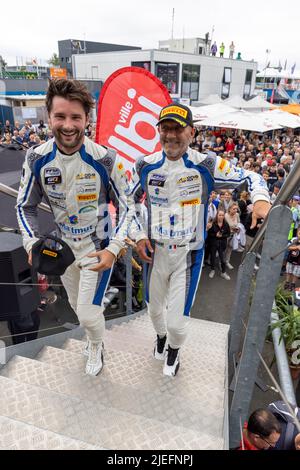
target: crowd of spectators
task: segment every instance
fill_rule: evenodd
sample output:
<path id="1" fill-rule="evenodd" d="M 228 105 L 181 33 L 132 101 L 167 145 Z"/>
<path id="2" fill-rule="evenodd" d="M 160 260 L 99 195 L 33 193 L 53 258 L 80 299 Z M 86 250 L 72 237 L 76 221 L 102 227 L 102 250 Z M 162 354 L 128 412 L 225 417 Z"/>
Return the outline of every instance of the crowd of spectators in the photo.
<path id="1" fill-rule="evenodd" d="M 0 122 L 0 140 L 1 144 L 7 146 L 16 144 L 22 147 L 26 148 L 30 148 L 34 146 L 40 145 L 50 140 L 53 136 L 51 129 L 48 126 L 43 120 L 40 120 L 38 124 L 34 124 L 29 120 L 25 121 L 24 124 L 20 124 L 17 120 L 13 126 L 8 119 L 3 126 Z M 90 124 L 86 130 L 86 135 L 93 140 L 95 139 L 95 124 Z"/>
<path id="2" fill-rule="evenodd" d="M 8 119 L 5 123 L 5 125 L 0 127 L 1 131 L 1 144 L 9 146 L 10 145 L 17 144 L 26 148 L 29 148 L 44 143 L 53 137 L 51 130 L 48 127 L 41 119 L 38 124 L 32 124 L 31 120 L 25 121 L 23 125 L 16 121 L 14 125 L 11 125 Z"/>
<path id="3" fill-rule="evenodd" d="M 260 135 L 251 132 L 221 130 L 198 130 L 191 146 L 198 151 L 213 157 L 218 155 L 239 168 L 255 171 L 263 177 L 268 187 L 272 204 L 274 202 L 282 186 L 296 161 L 300 156 L 300 133 L 292 130 L 282 130 L 269 134 Z M 211 195 L 207 228 L 208 232 L 205 261 L 211 268 L 209 275 L 211 279 L 215 277 L 216 257 L 219 256 L 220 274 L 226 280 L 231 280 L 228 272 L 234 268 L 230 261 L 232 251 L 241 252 L 249 248 L 257 232 L 263 221 L 259 220 L 256 228 L 251 228 L 252 222 L 252 207 L 246 182 L 238 190 L 214 192 Z M 292 212 L 293 220 L 288 241 L 295 243 L 295 239 L 300 222 L 300 198 L 298 193 L 288 202 Z M 298 263 L 297 267 L 291 267 L 291 255 L 287 251 L 286 257 L 288 272 L 287 280 L 285 287 L 290 290 L 294 290 L 296 281 L 300 274 L 300 255 L 295 257 L 293 264 Z"/>

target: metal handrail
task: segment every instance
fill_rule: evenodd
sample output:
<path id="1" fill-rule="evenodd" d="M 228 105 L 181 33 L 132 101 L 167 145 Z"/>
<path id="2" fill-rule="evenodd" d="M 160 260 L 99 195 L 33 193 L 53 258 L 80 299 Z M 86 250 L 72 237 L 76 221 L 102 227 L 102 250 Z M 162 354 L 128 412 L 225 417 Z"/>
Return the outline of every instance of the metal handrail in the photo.
<path id="1" fill-rule="evenodd" d="M 272 328 L 272 332 L 273 342 L 276 359 L 276 363 L 279 376 L 280 385 L 285 396 L 287 401 L 293 406 L 297 406 L 294 388 L 289 368 L 288 360 L 286 351 L 285 346 L 284 340 L 281 336 L 281 329 L 277 326 L 276 328 Z M 279 321 L 278 314 L 273 310 L 271 314 L 271 327 Z M 274 309 L 276 308 L 275 302 L 273 303 Z"/>
<path id="2" fill-rule="evenodd" d="M 18 194 L 18 191 L 14 189 L 9 186 L 5 185 L 2 183 L 0 183 L 0 192 L 1 192 L 12 197 L 17 198 Z M 51 209 L 50 208 L 47 204 L 43 203 L 40 203 L 37 207 L 46 212 L 51 213 Z"/>
<path id="3" fill-rule="evenodd" d="M 275 201 L 272 206 L 274 207 L 280 205 L 286 205 L 290 199 L 300 187 L 300 159 L 297 159 L 290 173 L 282 187 Z M 263 239 L 267 224 L 268 216 L 264 221 L 260 229 L 254 239 L 248 251 L 249 252 L 254 252 L 259 249 Z"/>

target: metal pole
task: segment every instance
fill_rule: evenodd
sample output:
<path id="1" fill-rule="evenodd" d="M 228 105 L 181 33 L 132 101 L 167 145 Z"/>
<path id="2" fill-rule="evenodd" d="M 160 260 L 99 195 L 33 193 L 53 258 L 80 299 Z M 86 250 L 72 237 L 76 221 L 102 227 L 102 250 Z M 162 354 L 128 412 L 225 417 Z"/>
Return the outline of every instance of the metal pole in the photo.
<path id="1" fill-rule="evenodd" d="M 285 246 L 292 218 L 290 209 L 285 206 L 279 206 L 271 209 L 262 252 L 261 257 L 260 268 L 257 274 L 255 290 L 251 307 L 243 349 L 236 376 L 236 385 L 232 401 L 230 415 L 230 448 L 236 447 L 240 440 L 240 434 L 239 425 L 240 419 L 244 422 L 247 418 L 260 361 L 259 355 L 256 352 L 262 353 L 267 332 L 270 321 L 270 314 L 274 300 L 276 288 L 280 274 L 283 258 L 283 253 L 272 261 L 271 256 Z"/>
<path id="2" fill-rule="evenodd" d="M 266 60 L 266 64 L 264 74 L 264 87 L 265 87 L 266 71 L 268 63 L 268 58 L 271 51 L 268 49 L 266 49 L 266 53 L 267 55 Z"/>
<path id="3" fill-rule="evenodd" d="M 280 385 L 287 400 L 292 406 L 297 406 L 293 383 L 289 369 L 288 359 L 287 357 L 284 340 L 281 336 L 281 331 L 279 327 L 272 329 L 273 342 L 276 358 L 276 363 L 280 381 Z M 278 315 L 274 310 L 271 314 L 271 326 L 277 323 L 279 319 Z M 272 306 L 276 308 L 275 302 Z"/>
<path id="4" fill-rule="evenodd" d="M 229 382 L 233 375 L 235 366 L 236 356 L 240 349 L 240 345 L 243 334 L 244 324 L 246 320 L 246 316 L 250 308 L 249 299 L 251 291 L 254 268 L 256 256 L 253 252 L 248 252 L 245 258 L 239 268 L 238 273 L 237 281 L 235 289 L 235 297 L 233 307 L 231 323 L 229 333 L 229 366 L 228 364 Z"/>
<path id="5" fill-rule="evenodd" d="M 147 263 L 145 262 L 144 261 L 142 265 L 143 269 L 142 273 L 143 277 L 143 308 L 145 308 L 146 304 L 146 300 L 147 282 Z"/>
<path id="6" fill-rule="evenodd" d="M 172 25 L 171 36 L 172 41 L 174 37 L 174 22 L 175 12 L 175 8 L 173 8 L 172 15 Z"/>
<path id="7" fill-rule="evenodd" d="M 214 28 L 214 24 L 212 27 L 211 37 L 211 41 L 210 46 L 212 46 L 213 42 Z M 209 50 L 209 56 L 210 54 L 210 48 Z"/>
<path id="8" fill-rule="evenodd" d="M 131 315 L 132 313 L 132 266 L 131 262 L 132 254 L 132 248 L 129 246 L 127 250 L 126 259 L 126 315 Z"/>

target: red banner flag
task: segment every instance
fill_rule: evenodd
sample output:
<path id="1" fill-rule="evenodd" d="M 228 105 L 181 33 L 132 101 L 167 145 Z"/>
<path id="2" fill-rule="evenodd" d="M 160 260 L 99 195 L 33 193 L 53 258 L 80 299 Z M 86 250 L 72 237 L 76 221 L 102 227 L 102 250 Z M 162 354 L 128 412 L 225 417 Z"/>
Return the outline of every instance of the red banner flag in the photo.
<path id="1" fill-rule="evenodd" d="M 173 102 L 166 88 L 159 79 L 145 69 L 137 67 L 126 67 L 118 70 L 107 79 L 102 89 L 99 101 L 96 132 L 96 142 L 116 150 L 118 154 L 122 159 L 126 168 L 130 171 L 134 163 L 139 156 L 149 154 L 160 150 L 159 135 L 156 125 L 161 108 Z"/>

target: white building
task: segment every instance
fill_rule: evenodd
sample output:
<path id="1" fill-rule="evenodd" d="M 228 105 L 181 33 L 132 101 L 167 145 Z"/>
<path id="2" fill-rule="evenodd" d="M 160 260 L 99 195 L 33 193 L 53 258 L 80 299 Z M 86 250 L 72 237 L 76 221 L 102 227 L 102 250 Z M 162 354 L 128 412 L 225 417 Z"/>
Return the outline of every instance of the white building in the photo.
<path id="1" fill-rule="evenodd" d="M 79 79 L 100 80 L 104 81 L 114 72 L 122 67 L 135 66 L 142 67 L 150 71 L 164 83 L 174 99 L 184 99 L 188 104 L 201 99 L 210 94 L 217 94 L 223 98 L 233 95 L 239 95 L 247 98 L 254 92 L 257 69 L 257 62 L 213 57 L 196 54 L 150 49 L 152 50 L 138 50 L 107 52 L 72 56 L 73 77 Z"/>
<path id="2" fill-rule="evenodd" d="M 191 38 L 171 39 L 167 40 L 159 41 L 159 50 L 163 50 L 167 51 L 188 53 L 200 55 L 204 55 L 209 54 L 211 42 L 208 37 L 208 32 L 207 35 L 207 39 L 199 38 Z"/>

